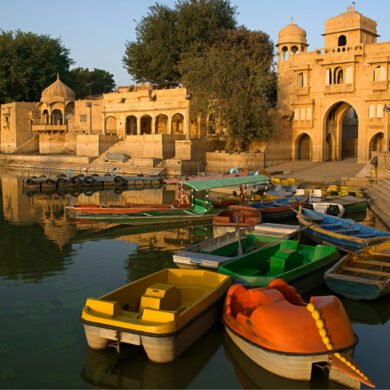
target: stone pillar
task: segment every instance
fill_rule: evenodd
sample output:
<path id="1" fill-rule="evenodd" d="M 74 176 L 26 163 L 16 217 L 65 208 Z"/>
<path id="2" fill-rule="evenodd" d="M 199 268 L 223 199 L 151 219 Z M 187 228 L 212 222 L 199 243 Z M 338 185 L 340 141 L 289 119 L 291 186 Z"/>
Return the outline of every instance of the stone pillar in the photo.
<path id="1" fill-rule="evenodd" d="M 389 117 L 390 105 L 386 104 L 384 106 L 384 146 L 383 150 L 384 152 L 388 152 L 389 150 Z"/>
<path id="2" fill-rule="evenodd" d="M 183 130 L 187 141 L 188 140 L 190 139 L 190 112 L 189 107 L 187 107 L 183 120 Z"/>
<path id="3" fill-rule="evenodd" d="M 167 134 L 172 134 L 172 116 L 168 116 L 167 127 Z"/>
<path id="4" fill-rule="evenodd" d="M 151 134 L 156 134 L 156 117 L 154 116 L 152 116 L 151 121 Z"/>
<path id="5" fill-rule="evenodd" d="M 103 111 L 102 116 L 102 134 L 105 135 L 106 135 L 106 123 L 105 118 L 105 114 Z"/>
<path id="6" fill-rule="evenodd" d="M 136 133 L 137 135 L 141 135 L 141 118 L 139 117 L 137 117 L 137 130 L 136 128 L 137 132 Z"/>

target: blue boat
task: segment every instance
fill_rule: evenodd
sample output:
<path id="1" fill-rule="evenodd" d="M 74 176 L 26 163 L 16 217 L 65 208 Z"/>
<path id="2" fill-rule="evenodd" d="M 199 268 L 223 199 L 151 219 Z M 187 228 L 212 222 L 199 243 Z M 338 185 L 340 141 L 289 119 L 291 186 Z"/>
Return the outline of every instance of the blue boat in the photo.
<path id="1" fill-rule="evenodd" d="M 264 221 L 275 221 L 288 219 L 295 218 L 297 209 L 306 203 L 307 199 L 305 196 L 293 196 L 262 202 L 249 202 L 248 206 L 260 210 Z"/>
<path id="2" fill-rule="evenodd" d="M 299 222 L 304 228 L 305 235 L 315 242 L 334 246 L 347 251 L 355 251 L 384 241 L 390 239 L 390 232 L 384 231 L 358 223 L 350 219 L 345 219 L 313 211 L 308 209 L 300 208 L 297 217 Z"/>

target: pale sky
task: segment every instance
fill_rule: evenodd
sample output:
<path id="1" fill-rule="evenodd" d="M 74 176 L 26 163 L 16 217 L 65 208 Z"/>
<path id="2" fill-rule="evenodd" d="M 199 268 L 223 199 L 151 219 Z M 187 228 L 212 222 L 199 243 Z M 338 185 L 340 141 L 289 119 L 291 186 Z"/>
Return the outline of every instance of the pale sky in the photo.
<path id="1" fill-rule="evenodd" d="M 0 29 L 29 31 L 39 34 L 47 34 L 54 38 L 60 38 L 64 46 L 70 50 L 70 57 L 76 62 L 72 67 L 97 68 L 105 70 L 113 74 L 117 85 L 128 85 L 133 82 L 122 64 L 126 41 L 135 41 L 135 28 L 138 21 L 148 13 L 148 7 L 157 2 L 149 0 L 67 0 L 63 1 L 43 0 L 1 0 Z M 278 31 L 294 18 L 294 22 L 306 30 L 310 50 L 323 47 L 324 23 L 326 19 L 337 15 L 345 11 L 352 1 L 342 0 L 231 0 L 231 4 L 237 7 L 237 21 L 251 30 L 260 30 L 269 34 L 276 44 Z M 390 25 L 388 18 L 390 14 L 390 0 L 355 0 L 356 10 L 377 21 L 378 42 L 390 41 Z M 175 0 L 160 0 L 159 3 L 173 7 Z"/>

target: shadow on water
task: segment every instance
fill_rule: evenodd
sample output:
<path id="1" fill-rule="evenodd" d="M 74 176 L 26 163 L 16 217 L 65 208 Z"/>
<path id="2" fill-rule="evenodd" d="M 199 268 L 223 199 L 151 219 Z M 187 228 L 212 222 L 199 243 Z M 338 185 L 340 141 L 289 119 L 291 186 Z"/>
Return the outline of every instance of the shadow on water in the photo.
<path id="1" fill-rule="evenodd" d="M 142 347 L 138 347 L 126 345 L 122 345 L 120 353 L 118 353 L 112 348 L 103 351 L 99 351 L 88 349 L 84 368 L 82 371 L 81 376 L 86 383 L 94 388 L 117 388 L 140 389 L 184 389 L 188 387 L 208 363 L 221 345 L 222 341 L 222 336 L 219 325 L 215 325 L 173 362 L 164 364 L 160 364 L 149 361 Z"/>

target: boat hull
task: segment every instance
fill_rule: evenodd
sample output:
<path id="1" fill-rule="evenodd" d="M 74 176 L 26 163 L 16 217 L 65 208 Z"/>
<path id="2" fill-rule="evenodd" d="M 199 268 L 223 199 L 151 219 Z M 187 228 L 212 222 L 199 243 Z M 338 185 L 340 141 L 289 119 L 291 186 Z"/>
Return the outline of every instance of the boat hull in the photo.
<path id="1" fill-rule="evenodd" d="M 81 322 L 83 323 L 88 345 L 93 349 L 105 349 L 110 342 L 119 347 L 120 343 L 142 346 L 151 361 L 162 363 L 171 362 L 207 330 L 216 320 L 220 314 L 222 302 L 225 293 L 231 284 L 231 279 L 210 271 L 188 270 L 182 270 L 172 268 L 162 270 L 144 277 L 119 288 L 99 298 L 87 298 L 81 314 Z"/>
<path id="2" fill-rule="evenodd" d="M 297 215 L 298 221 L 303 227 L 306 236 L 317 243 L 322 243 L 328 245 L 332 245 L 347 251 L 356 251 L 361 249 L 390 239 L 390 233 L 383 231 L 357 223 L 349 219 L 344 219 L 324 214 L 318 213 L 314 211 L 301 208 Z"/>
<path id="3" fill-rule="evenodd" d="M 141 226 L 146 225 L 162 224 L 181 223 L 190 223 L 196 221 L 211 221 L 217 212 L 215 211 L 205 214 L 198 214 L 189 210 L 172 210 L 165 212 L 156 212 L 158 211 L 140 213 L 122 214 L 88 214 L 88 213 L 80 215 L 76 218 L 80 221 L 87 221 L 110 222 Z"/>
<path id="4" fill-rule="evenodd" d="M 84 330 L 89 347 L 93 349 L 104 349 L 108 346 L 110 342 L 119 342 L 143 347 L 150 361 L 157 363 L 167 363 L 174 360 L 209 329 L 216 321 L 220 316 L 222 304 L 222 298 L 210 307 L 187 326 L 175 334 L 163 336 L 157 335 L 156 336 L 137 333 L 137 332 L 122 331 L 118 329 L 112 329 L 89 325 L 84 324 Z"/>
<path id="5" fill-rule="evenodd" d="M 333 291 L 338 294 L 350 299 L 359 300 L 373 300 L 390 293 L 390 283 L 387 283 L 387 286 L 381 286 L 377 284 L 372 283 L 372 284 L 356 281 L 326 277 L 325 276 L 325 281 L 327 286 Z"/>
<path id="6" fill-rule="evenodd" d="M 390 241 L 386 241 L 363 249 L 357 252 L 348 254 L 342 258 L 331 268 L 325 273 L 325 281 L 329 288 L 338 294 L 351 299 L 362 300 L 371 300 L 390 293 Z"/>
<path id="7" fill-rule="evenodd" d="M 297 255 L 306 253 L 307 255 L 300 265 L 296 265 L 291 268 L 287 265 L 290 259 L 285 260 L 285 271 L 282 265 L 276 272 L 269 272 L 269 267 L 273 264 L 282 264 L 278 252 L 282 257 L 286 252 L 285 248 L 281 249 L 281 244 L 292 245 L 294 242 L 282 241 L 267 248 L 261 248 L 256 251 L 255 256 L 249 254 L 240 258 L 234 259 L 218 268 L 218 272 L 231 276 L 235 283 L 240 283 L 248 287 L 260 287 L 267 286 L 269 282 L 276 278 L 280 278 L 293 285 L 303 294 L 323 282 L 323 275 L 326 269 L 328 268 L 339 259 L 339 252 L 333 247 L 320 246 L 316 247 L 300 245 L 297 246 Z M 316 254 L 315 250 L 322 251 Z M 279 253 L 278 247 L 282 250 Z"/>
<path id="8" fill-rule="evenodd" d="M 295 380 L 310 381 L 312 373 L 313 364 L 318 363 L 330 363 L 330 354 L 324 354 L 303 355 L 293 354 L 288 354 L 270 351 L 262 348 L 257 345 L 246 340 L 237 334 L 225 324 L 226 332 L 238 348 L 253 361 L 258 365 L 264 368 L 274 374 L 282 377 Z M 359 381 L 333 369 L 330 364 L 329 379 L 352 388 L 360 388 L 360 383 Z M 352 354 L 352 348 L 343 351 L 344 354 Z"/>

